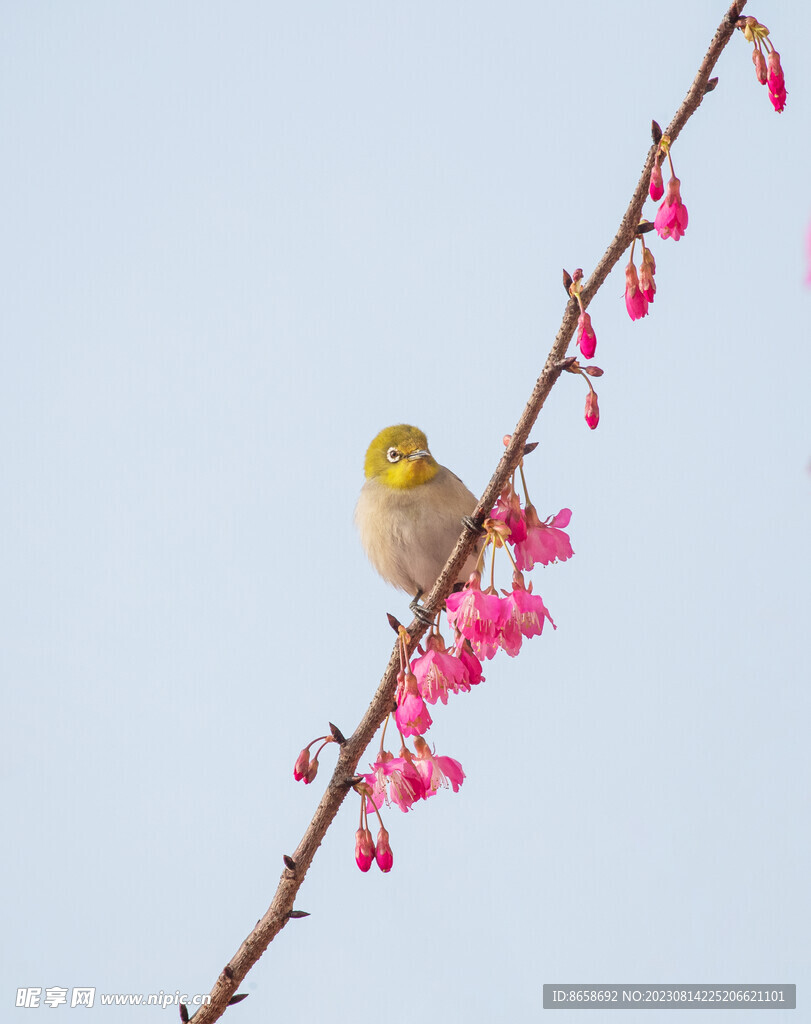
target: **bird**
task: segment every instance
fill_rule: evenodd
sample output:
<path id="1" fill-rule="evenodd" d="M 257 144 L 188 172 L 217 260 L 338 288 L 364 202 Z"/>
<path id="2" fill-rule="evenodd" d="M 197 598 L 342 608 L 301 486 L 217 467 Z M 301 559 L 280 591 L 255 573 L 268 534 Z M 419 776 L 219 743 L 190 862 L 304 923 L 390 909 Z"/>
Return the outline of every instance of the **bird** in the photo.
<path id="1" fill-rule="evenodd" d="M 381 429 L 369 446 L 364 460 L 365 480 L 355 510 L 355 520 L 365 552 L 373 566 L 386 582 L 414 596 L 410 606 L 420 620 L 427 615 L 419 604 L 420 597 L 431 590 L 462 531 L 463 521 L 472 531 L 481 532 L 481 526 L 471 518 L 477 504 L 477 498 L 454 473 L 436 461 L 430 451 L 425 433 L 413 425 L 400 424 Z M 466 581 L 475 569 L 477 554 L 475 550 L 458 573 L 457 583 Z"/>

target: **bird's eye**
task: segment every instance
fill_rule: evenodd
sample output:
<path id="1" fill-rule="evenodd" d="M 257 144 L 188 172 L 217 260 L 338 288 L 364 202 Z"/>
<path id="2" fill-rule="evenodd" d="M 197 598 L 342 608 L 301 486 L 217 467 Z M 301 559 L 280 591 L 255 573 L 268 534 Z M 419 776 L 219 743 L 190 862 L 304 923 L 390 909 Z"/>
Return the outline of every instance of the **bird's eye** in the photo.
<path id="1" fill-rule="evenodd" d="M 399 461 L 402 457 L 402 453 L 395 447 L 390 447 L 386 453 L 387 460 L 391 463 L 395 463 Z"/>

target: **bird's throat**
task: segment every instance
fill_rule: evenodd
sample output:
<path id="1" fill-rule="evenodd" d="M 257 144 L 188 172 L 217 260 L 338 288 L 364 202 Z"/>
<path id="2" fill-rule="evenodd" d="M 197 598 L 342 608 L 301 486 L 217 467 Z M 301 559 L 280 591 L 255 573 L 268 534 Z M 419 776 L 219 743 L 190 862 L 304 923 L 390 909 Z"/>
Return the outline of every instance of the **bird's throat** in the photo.
<path id="1" fill-rule="evenodd" d="M 435 477 L 439 469 L 437 462 L 432 457 L 425 457 L 410 461 L 405 459 L 389 468 L 386 478 L 386 483 L 391 487 L 398 489 L 409 489 L 426 483 Z"/>

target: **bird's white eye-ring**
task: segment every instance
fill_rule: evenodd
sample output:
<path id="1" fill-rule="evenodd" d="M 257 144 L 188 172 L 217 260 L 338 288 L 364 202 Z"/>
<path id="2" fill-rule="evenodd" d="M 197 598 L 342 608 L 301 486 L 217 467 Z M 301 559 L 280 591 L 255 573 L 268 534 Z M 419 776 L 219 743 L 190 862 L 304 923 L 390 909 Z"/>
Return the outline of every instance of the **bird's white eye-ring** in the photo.
<path id="1" fill-rule="evenodd" d="M 395 463 L 399 461 L 402 457 L 402 453 L 395 447 L 390 447 L 386 453 L 387 460 L 391 463 Z"/>

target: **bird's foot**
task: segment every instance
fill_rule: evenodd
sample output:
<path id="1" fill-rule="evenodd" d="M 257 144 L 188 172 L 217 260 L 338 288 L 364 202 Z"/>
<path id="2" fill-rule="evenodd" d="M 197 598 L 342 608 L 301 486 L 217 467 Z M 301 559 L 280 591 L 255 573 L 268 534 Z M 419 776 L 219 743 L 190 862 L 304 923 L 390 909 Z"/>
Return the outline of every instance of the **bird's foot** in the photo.
<path id="1" fill-rule="evenodd" d="M 410 609 L 419 622 L 426 626 L 431 626 L 437 613 L 432 613 L 425 609 L 419 602 L 423 592 L 419 590 L 409 605 Z"/>
<path id="2" fill-rule="evenodd" d="M 471 516 L 466 515 L 462 517 L 462 522 L 467 530 L 475 534 L 480 535 L 486 532 L 481 522 Z"/>

